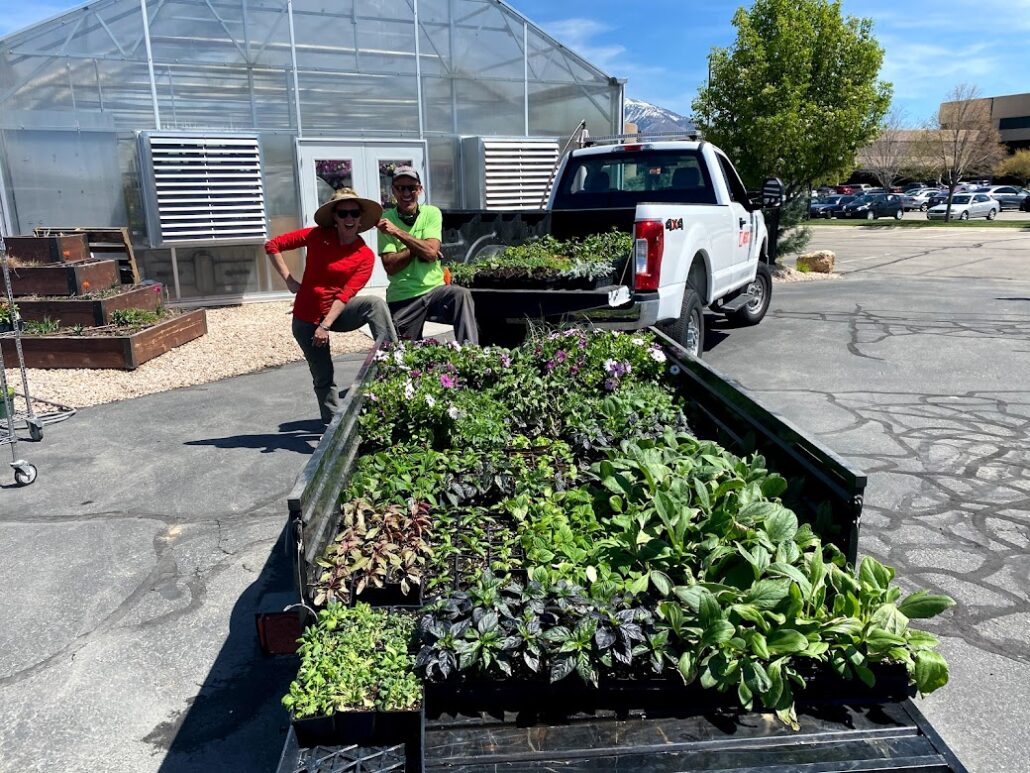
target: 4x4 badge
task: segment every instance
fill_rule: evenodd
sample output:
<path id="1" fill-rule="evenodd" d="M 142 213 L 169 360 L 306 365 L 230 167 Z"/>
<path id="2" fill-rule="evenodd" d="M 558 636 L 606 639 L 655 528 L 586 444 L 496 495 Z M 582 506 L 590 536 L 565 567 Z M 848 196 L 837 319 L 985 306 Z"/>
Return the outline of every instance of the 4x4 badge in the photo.
<path id="1" fill-rule="evenodd" d="M 683 223 L 683 219 L 681 218 L 676 219 L 670 218 L 665 223 L 665 229 L 670 231 L 675 230 L 682 230 L 684 226 Z"/>

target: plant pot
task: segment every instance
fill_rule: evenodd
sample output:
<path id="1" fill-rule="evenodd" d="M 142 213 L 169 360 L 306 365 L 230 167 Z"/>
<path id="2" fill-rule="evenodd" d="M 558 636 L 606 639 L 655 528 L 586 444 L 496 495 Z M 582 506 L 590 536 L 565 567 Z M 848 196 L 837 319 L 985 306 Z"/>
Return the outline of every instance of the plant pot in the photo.
<path id="1" fill-rule="evenodd" d="M 310 747 L 324 745 L 335 745 L 336 737 L 334 715 L 302 718 L 291 718 L 291 722 L 299 744 L 303 747 Z"/>

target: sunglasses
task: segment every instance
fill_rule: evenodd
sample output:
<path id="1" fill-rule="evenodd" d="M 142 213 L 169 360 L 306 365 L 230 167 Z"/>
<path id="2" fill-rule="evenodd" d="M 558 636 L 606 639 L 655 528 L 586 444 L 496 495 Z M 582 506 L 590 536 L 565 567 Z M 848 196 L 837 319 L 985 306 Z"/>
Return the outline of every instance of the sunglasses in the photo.
<path id="1" fill-rule="evenodd" d="M 345 218 L 350 218 L 359 219 L 362 213 L 360 209 L 336 209 L 334 212 L 337 217 L 342 219 Z"/>
<path id="2" fill-rule="evenodd" d="M 397 190 L 401 192 L 405 192 L 409 193 L 417 191 L 419 186 L 417 185 L 405 185 L 395 184 L 394 187 Z"/>

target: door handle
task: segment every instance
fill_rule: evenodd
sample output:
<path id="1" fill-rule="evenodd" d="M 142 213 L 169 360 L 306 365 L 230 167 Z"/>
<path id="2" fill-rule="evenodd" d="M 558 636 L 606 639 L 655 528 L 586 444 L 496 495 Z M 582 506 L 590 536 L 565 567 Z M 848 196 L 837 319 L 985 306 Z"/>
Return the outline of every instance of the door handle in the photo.
<path id="1" fill-rule="evenodd" d="M 738 222 L 739 224 L 739 228 L 743 228 L 747 223 L 748 222 L 745 218 L 740 218 Z"/>

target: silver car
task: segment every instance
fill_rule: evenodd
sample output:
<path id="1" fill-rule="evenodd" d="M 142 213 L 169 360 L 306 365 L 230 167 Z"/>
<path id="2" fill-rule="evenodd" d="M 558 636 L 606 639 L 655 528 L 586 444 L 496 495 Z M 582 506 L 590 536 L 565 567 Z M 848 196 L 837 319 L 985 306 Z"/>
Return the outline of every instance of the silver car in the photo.
<path id="1" fill-rule="evenodd" d="M 926 211 L 929 207 L 928 203 L 931 195 L 938 193 L 936 189 L 916 189 L 908 191 L 902 194 L 903 205 L 906 210 L 913 210 Z"/>
<path id="2" fill-rule="evenodd" d="M 984 193 L 990 196 L 998 202 L 1001 211 L 1008 209 L 1019 209 L 1024 199 L 1030 194 L 1027 190 L 1021 189 L 1015 186 L 996 185 L 977 188 L 976 193 Z"/>
<path id="3" fill-rule="evenodd" d="M 952 196 L 951 219 L 966 220 L 977 217 L 984 217 L 988 220 L 993 220 L 997 215 L 1000 205 L 988 195 L 983 193 L 963 193 Z M 927 212 L 927 218 L 932 220 L 939 219 L 945 219 L 948 207 L 947 201 L 930 208 Z"/>

